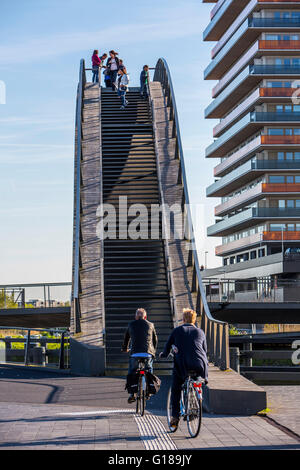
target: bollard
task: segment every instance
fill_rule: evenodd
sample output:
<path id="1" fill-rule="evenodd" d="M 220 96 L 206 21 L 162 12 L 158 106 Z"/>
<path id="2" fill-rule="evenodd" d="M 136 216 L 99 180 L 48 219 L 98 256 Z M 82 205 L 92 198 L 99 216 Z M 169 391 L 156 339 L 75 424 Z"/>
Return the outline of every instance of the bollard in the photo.
<path id="1" fill-rule="evenodd" d="M 45 366 L 46 364 L 45 355 L 46 357 L 46 352 L 45 347 L 41 347 L 35 346 L 33 349 L 33 363 L 36 365 L 40 365 Z"/>
<path id="2" fill-rule="evenodd" d="M 243 343 L 243 350 L 248 351 L 252 351 L 253 347 L 252 343 Z M 252 359 L 253 358 L 247 357 L 243 360 L 245 360 L 245 366 L 250 367 L 252 367 L 253 362 Z"/>
<path id="3" fill-rule="evenodd" d="M 240 374 L 240 351 L 238 347 L 232 347 L 234 348 L 230 348 L 230 367 L 239 374 Z"/>
<path id="4" fill-rule="evenodd" d="M 12 346 L 12 340 L 11 336 L 6 336 L 5 339 L 5 358 L 4 362 L 9 362 L 9 354 L 11 350 Z"/>

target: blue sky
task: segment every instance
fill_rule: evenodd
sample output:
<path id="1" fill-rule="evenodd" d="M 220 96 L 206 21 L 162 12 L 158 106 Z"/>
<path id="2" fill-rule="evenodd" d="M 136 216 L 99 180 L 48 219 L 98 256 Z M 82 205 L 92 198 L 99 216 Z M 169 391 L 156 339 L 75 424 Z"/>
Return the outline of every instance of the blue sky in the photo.
<path id="1" fill-rule="evenodd" d="M 0 35 L 0 80 L 5 82 L 7 90 L 6 104 L 0 106 L 0 283 L 69 281 L 71 276 L 72 213 L 73 209 L 73 157 L 75 100 L 80 58 L 84 57 L 89 65 L 92 49 L 97 48 L 103 52 L 115 48 L 127 66 L 133 86 L 137 85 L 140 70 L 144 63 L 154 66 L 159 57 L 165 57 L 171 70 L 177 99 L 191 202 L 195 204 L 202 204 L 201 219 L 197 224 L 197 238 L 200 261 L 204 263 L 204 252 L 208 251 L 209 268 L 217 265 L 221 262 L 214 257 L 214 248 L 221 240 L 206 238 L 206 227 L 214 223 L 213 208 L 216 201 L 205 199 L 205 189 L 213 180 L 213 168 L 217 162 L 205 160 L 203 151 L 211 142 L 214 121 L 204 122 L 204 108 L 209 104 L 213 82 L 203 82 L 203 70 L 209 63 L 212 44 L 202 42 L 202 32 L 208 23 L 211 5 L 202 4 L 200 0 L 153 0 L 149 2 L 116 0 L 112 3 L 99 0 L 90 0 L 86 5 L 80 0 L 14 0 L 1 0 Z"/>

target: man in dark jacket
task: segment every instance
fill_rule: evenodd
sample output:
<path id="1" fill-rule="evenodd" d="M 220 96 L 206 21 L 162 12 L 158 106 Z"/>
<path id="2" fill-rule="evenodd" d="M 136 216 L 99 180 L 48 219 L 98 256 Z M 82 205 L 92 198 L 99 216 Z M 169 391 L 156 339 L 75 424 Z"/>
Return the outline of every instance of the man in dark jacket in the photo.
<path id="1" fill-rule="evenodd" d="M 148 94 L 149 96 L 148 89 L 150 81 L 149 70 L 149 66 L 147 65 L 145 65 L 140 75 L 140 81 L 141 87 L 140 91 L 141 95 L 144 99 L 148 99 Z"/>
<path id="2" fill-rule="evenodd" d="M 147 314 L 146 310 L 140 308 L 136 311 L 135 320 L 130 323 L 125 334 L 122 350 L 124 352 L 129 352 L 129 344 L 131 340 L 131 354 L 129 362 L 129 367 L 128 374 L 134 373 L 138 367 L 138 361 L 137 357 L 141 357 L 145 358 L 145 364 L 149 371 L 153 374 L 153 358 L 155 357 L 158 340 L 154 325 L 147 320 Z M 130 395 L 128 402 L 132 403 L 135 399 L 134 395 Z"/>
<path id="3" fill-rule="evenodd" d="M 208 374 L 207 345 L 204 332 L 195 326 L 197 313 L 190 309 L 183 309 L 183 325 L 174 329 L 166 344 L 164 350 L 159 357 L 167 357 L 173 346 L 174 354 L 174 362 L 171 397 L 172 415 L 171 424 L 176 430 L 179 424 L 180 408 L 180 399 L 182 386 L 189 371 L 194 371 L 205 380 L 207 380 Z"/>

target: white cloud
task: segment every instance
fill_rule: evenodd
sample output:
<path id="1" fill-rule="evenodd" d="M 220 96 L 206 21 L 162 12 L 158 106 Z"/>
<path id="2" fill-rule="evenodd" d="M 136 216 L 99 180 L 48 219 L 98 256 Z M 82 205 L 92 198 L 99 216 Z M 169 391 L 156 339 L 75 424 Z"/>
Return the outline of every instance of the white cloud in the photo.
<path id="1" fill-rule="evenodd" d="M 18 50 L 18 63 L 26 63 L 52 57 L 91 49 L 91 44 L 97 43 L 101 43 L 103 48 L 108 48 L 113 37 L 115 44 L 120 43 L 124 47 L 129 44 L 138 42 L 141 43 L 176 39 L 194 35 L 201 35 L 201 24 L 199 24 L 199 16 L 191 13 L 191 9 L 181 8 L 179 13 L 174 17 L 160 21 L 136 24 L 118 25 L 108 28 L 102 28 L 96 31 L 64 33 L 31 39 L 13 44 L 0 46 L 0 63 L 3 65 L 15 64 L 15 51 Z"/>

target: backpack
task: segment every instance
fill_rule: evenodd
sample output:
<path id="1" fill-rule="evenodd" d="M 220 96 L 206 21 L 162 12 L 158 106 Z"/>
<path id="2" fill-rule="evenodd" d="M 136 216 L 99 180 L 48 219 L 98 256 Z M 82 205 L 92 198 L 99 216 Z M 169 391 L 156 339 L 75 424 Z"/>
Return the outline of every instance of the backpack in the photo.
<path id="1" fill-rule="evenodd" d="M 146 374 L 147 385 L 147 389 L 148 395 L 154 395 L 158 393 L 160 389 L 161 385 L 161 380 L 156 376 L 148 371 Z"/>
<path id="2" fill-rule="evenodd" d="M 136 394 L 138 390 L 139 373 L 134 373 L 132 374 L 128 374 L 127 377 L 125 388 L 125 390 L 127 390 L 129 394 Z"/>

